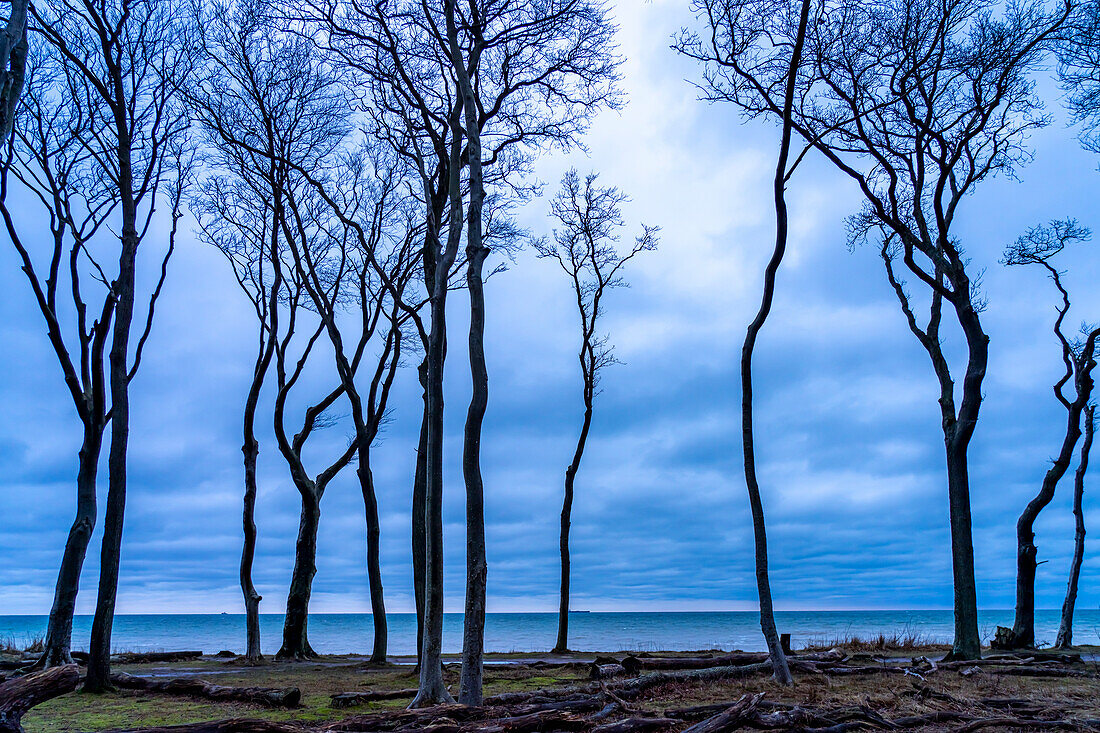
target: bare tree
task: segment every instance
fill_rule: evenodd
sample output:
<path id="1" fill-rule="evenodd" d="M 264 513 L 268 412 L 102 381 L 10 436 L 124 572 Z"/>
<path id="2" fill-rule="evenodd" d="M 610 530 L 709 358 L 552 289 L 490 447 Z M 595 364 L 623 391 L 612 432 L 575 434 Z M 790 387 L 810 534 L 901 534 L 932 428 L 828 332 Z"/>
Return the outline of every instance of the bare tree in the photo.
<path id="1" fill-rule="evenodd" d="M 337 372 L 350 405 L 356 435 L 358 474 L 365 507 L 367 531 L 367 566 L 374 624 L 374 642 L 371 663 L 386 663 L 388 638 L 380 564 L 380 525 L 369 451 L 381 431 L 389 395 L 401 360 L 406 326 L 420 307 L 406 309 L 406 289 L 418 271 L 419 255 L 416 244 L 421 233 L 414 210 L 400 197 L 402 164 L 391 159 L 373 138 L 362 152 L 345 157 L 341 168 L 344 174 L 327 186 L 307 174 L 332 217 L 327 230 L 317 237 L 310 224 L 319 213 L 296 198 L 291 198 L 288 239 L 295 264 L 333 347 Z M 365 394 L 357 386 L 355 376 L 367 348 L 379 334 L 383 337 L 382 349 Z M 358 308 L 358 339 L 348 339 L 355 331 L 341 326 L 339 315 L 352 305 Z M 333 278 L 347 283 L 343 291 L 327 287 Z"/>
<path id="2" fill-rule="evenodd" d="M 47 327 L 48 336 L 82 425 L 83 437 L 78 456 L 76 516 L 68 534 L 55 589 L 40 667 L 70 664 L 72 624 L 81 571 L 96 519 L 96 490 L 99 461 L 110 408 L 106 385 L 106 348 L 116 303 L 101 265 L 93 255 L 96 236 L 119 202 L 117 192 L 109 185 L 81 140 L 93 138 L 104 120 L 76 90 L 80 89 L 45 43 L 35 45 L 36 68 L 28 74 L 13 141 L 0 176 L 0 212 Z M 44 271 L 35 266 L 34 248 L 24 244 L 20 231 L 24 230 L 6 202 L 11 177 L 34 194 L 48 215 L 52 243 Z"/>
<path id="3" fill-rule="evenodd" d="M 343 153 L 351 133 L 341 88 L 308 39 L 274 28 L 265 3 L 243 3 L 239 6 L 217 5 L 203 12 L 205 74 L 194 97 L 196 115 L 219 151 L 222 167 L 229 170 L 235 195 L 219 197 L 255 212 L 250 220 L 216 211 L 239 235 L 250 239 L 250 249 L 277 273 L 269 279 L 290 283 L 286 333 L 269 332 L 267 336 L 276 366 L 275 431 L 279 448 L 302 499 L 301 520 L 279 658 L 305 659 L 314 656 L 307 634 L 308 605 L 316 566 L 316 543 L 322 498 L 327 485 L 348 464 L 359 457 L 368 516 L 373 522 L 370 574 L 377 635 L 376 653 L 385 658 L 386 628 L 377 558 L 377 517 L 368 451 L 384 410 L 400 344 L 388 337 L 371 391 L 383 384 L 380 402 L 370 404 L 373 426 L 368 426 L 354 376 L 385 312 L 371 276 L 375 253 L 351 252 L 343 223 L 333 215 L 314 175 L 325 177 L 347 167 Z M 335 349 L 339 386 L 305 411 L 301 430 L 290 439 L 286 431 L 286 404 L 318 339 L 327 333 Z M 336 459 L 313 477 L 306 468 L 302 450 L 311 432 L 332 423 L 325 413 L 344 396 L 349 400 L 357 434 Z M 345 351 L 336 316 L 348 301 L 349 293 L 362 310 L 361 331 L 350 354 Z M 361 177 L 337 180 L 357 208 L 366 200 L 368 215 L 382 215 L 385 205 L 371 200 L 372 190 Z M 297 353 L 290 350 L 296 323 L 304 308 L 318 315 L 317 328 Z M 266 313 L 277 314 L 278 304 L 256 310 L 263 328 Z M 369 228 L 380 237 L 389 233 L 378 223 Z"/>
<path id="4" fill-rule="evenodd" d="M 560 191 L 551 203 L 551 212 L 562 227 L 554 231 L 552 240 L 540 240 L 533 243 L 539 257 L 555 260 L 569 278 L 572 285 L 581 326 L 581 346 L 578 356 L 582 378 L 583 421 L 573 457 L 566 470 L 560 532 L 561 580 L 557 639 L 553 652 L 568 651 L 568 630 L 570 579 L 569 533 L 575 481 L 591 427 L 594 405 L 602 372 L 607 367 L 617 363 L 609 336 L 597 329 L 603 310 L 603 297 L 610 290 L 628 285 L 621 271 L 629 261 L 642 252 L 656 250 L 659 228 L 642 225 L 643 231 L 628 247 L 619 247 L 620 230 L 624 225 L 620 205 L 628 199 L 618 188 L 597 186 L 598 174 L 590 173 L 581 181 L 575 168 L 563 175 Z"/>
<path id="5" fill-rule="evenodd" d="M 107 375 L 110 406 L 102 418 L 89 419 L 112 426 L 108 461 L 109 483 L 101 556 L 99 588 L 85 689 L 96 692 L 108 688 L 110 641 L 117 588 L 126 487 L 126 460 L 129 432 L 129 384 L 136 375 L 171 256 L 189 162 L 186 146 L 187 121 L 174 90 L 189 71 L 189 58 L 168 0 L 90 4 L 58 0 L 29 7 L 31 31 L 39 36 L 55 64 L 62 89 L 47 92 L 42 104 L 67 106 L 51 124 L 90 114 L 90 121 L 70 131 L 79 143 L 67 153 L 88 161 L 87 175 L 65 177 L 66 192 L 54 199 L 54 209 L 69 218 L 69 236 L 80 233 L 82 214 L 57 210 L 79 202 L 86 194 L 79 188 L 88 183 L 110 189 L 107 198 L 118 202 L 100 210 L 107 225 L 86 232 L 118 232 L 118 271 L 109 281 L 104 267 L 94 263 L 94 274 L 109 287 L 110 315 L 103 311 L 93 334 L 86 325 L 80 293 L 75 294 L 81 337 L 91 344 L 88 361 L 82 361 L 80 382 L 68 384 L 75 397 L 81 381 L 89 391 L 84 398 L 99 411 L 103 389 L 94 384 L 102 375 L 90 360 L 99 358 L 97 340 L 110 335 Z M 86 469 L 80 482 L 78 515 L 60 571 L 52 624 L 54 632 L 46 662 L 66 658 L 71 625 L 71 608 L 86 543 L 82 536 L 91 531 L 95 509 L 87 494 L 94 491 L 95 476 Z M 158 198 L 169 202 L 171 224 L 159 278 L 151 292 L 143 330 L 132 347 L 131 334 L 135 312 L 137 254 L 153 220 Z M 92 252 L 86 240 L 73 252 Z M 94 439 L 87 452 L 99 452 Z M 56 191 L 61 185 L 57 180 L 49 186 Z"/>
<path id="6" fill-rule="evenodd" d="M 795 96 L 805 72 L 803 62 L 811 5 L 810 0 L 799 3 L 742 1 L 718 2 L 703 0 L 695 4 L 696 11 L 708 20 L 711 36 L 709 44 L 695 37 L 683 35 L 676 46 L 681 52 L 709 64 L 702 88 L 709 99 L 731 101 L 751 117 L 760 114 L 758 97 L 763 93 L 769 104 L 779 104 L 772 112 L 780 119 L 781 131 L 773 189 L 776 218 L 776 236 L 772 255 L 765 270 L 761 304 L 745 335 L 741 359 L 742 414 L 742 439 L 745 476 L 754 528 L 755 563 L 762 632 L 766 641 L 775 679 L 785 686 L 793 683 L 775 621 L 769 575 L 766 525 L 756 467 L 753 404 L 752 362 L 756 341 L 770 313 L 774 297 L 777 273 L 786 251 L 788 235 L 788 216 L 785 194 L 786 184 L 803 157 L 799 155 L 790 163 L 791 140 L 794 127 Z"/>
<path id="7" fill-rule="evenodd" d="M 263 7 L 258 3 L 231 5 L 217 2 L 212 8 L 194 7 L 201 57 L 196 82 L 187 92 L 207 145 L 206 164 L 208 172 L 190 206 L 199 220 L 200 238 L 219 249 L 227 257 L 239 286 L 250 300 L 258 322 L 257 353 L 243 411 L 244 490 L 242 520 L 244 538 L 240 568 L 240 581 L 246 609 L 246 658 L 254 663 L 262 659 L 259 620 L 260 596 L 253 583 L 252 572 L 257 535 L 255 515 L 259 445 L 254 429 L 260 395 L 280 336 L 280 308 L 296 308 L 299 301 L 285 293 L 281 224 L 285 216 L 284 190 L 289 184 L 286 166 L 277 159 L 286 142 L 274 120 L 266 118 L 256 100 L 264 81 L 293 79 L 297 71 L 288 55 L 275 53 L 256 59 L 256 48 L 266 49 L 272 35 L 263 27 Z M 253 152 L 236 143 L 250 130 L 263 152 Z"/>
<path id="8" fill-rule="evenodd" d="M 1028 503 L 1017 522 L 1017 574 L 1015 618 L 1011 633 L 999 641 L 1010 647 L 1034 647 L 1035 581 L 1037 566 L 1034 523 L 1040 513 L 1054 497 L 1057 486 L 1069 467 L 1082 432 L 1081 423 L 1082 413 L 1091 402 L 1093 387 L 1092 372 L 1096 364 L 1095 354 L 1100 328 L 1086 328 L 1080 340 L 1072 340 L 1064 333 L 1064 321 L 1070 309 L 1069 294 L 1062 281 L 1062 273 L 1050 263 L 1052 259 L 1073 243 L 1090 239 L 1090 232 L 1074 220 L 1052 221 L 1048 227 L 1033 227 L 1005 251 L 1004 261 L 1007 266 L 1037 265 L 1045 270 L 1061 296 L 1053 329 L 1061 348 L 1064 372 L 1053 388 L 1055 397 L 1067 413 L 1067 422 L 1061 446 L 1045 475 L 1039 491 Z M 1066 396 L 1065 389 L 1072 382 L 1074 393 Z"/>
<path id="9" fill-rule="evenodd" d="M 444 0 L 444 37 L 438 39 L 448 54 L 462 104 L 469 192 L 466 241 L 466 286 L 470 296 L 471 320 L 469 351 L 473 388 L 464 431 L 463 472 L 466 486 L 467 564 L 460 701 L 466 704 L 481 704 L 487 570 L 484 517 L 484 492 L 480 461 L 482 427 L 488 400 L 488 376 L 484 346 L 486 314 L 484 293 L 485 263 L 492 249 L 486 219 L 487 191 L 496 187 L 495 201 L 502 202 L 507 194 L 522 200 L 528 192 L 521 183 L 530 159 L 540 147 L 579 145 L 579 138 L 598 109 L 618 106 L 618 59 L 614 54 L 614 28 L 602 3 L 585 0 L 466 0 Z"/>
<path id="10" fill-rule="evenodd" d="M 461 169 L 463 164 L 462 102 L 458 97 L 449 59 L 440 41 L 441 14 L 417 0 L 310 0 L 305 6 L 318 27 L 318 43 L 332 53 L 355 77 L 352 83 L 373 122 L 372 129 L 408 165 L 419 184 L 411 189 L 422 205 L 423 229 L 421 268 L 431 324 L 412 318 L 425 352 L 422 373 L 425 396 L 424 422 L 413 499 L 414 584 L 423 603 L 418 603 L 418 636 L 420 640 L 419 691 L 411 706 L 417 707 L 453 701 L 442 678 L 443 562 L 442 546 L 443 368 L 446 352 L 446 298 L 458 261 L 463 222 Z M 424 577 L 414 577 L 422 567 Z"/>
<path id="11" fill-rule="evenodd" d="M 960 205 L 981 181 L 998 173 L 1009 175 L 1028 159 L 1027 133 L 1047 123 L 1029 75 L 1047 56 L 1071 8 L 1049 12 L 1039 4 L 1012 4 L 997 17 L 986 0 L 877 0 L 870 2 L 836 0 L 813 7 L 804 52 L 810 72 L 799 78 L 794 92 L 789 125 L 809 149 L 816 149 L 859 186 L 867 205 L 850 223 L 852 239 L 878 238 L 888 277 L 911 332 L 927 352 L 940 387 L 941 422 L 947 461 L 956 632 L 951 658 L 968 659 L 980 656 L 971 527 L 968 449 L 977 424 L 988 357 L 988 338 L 981 324 L 980 280 L 951 229 Z M 678 47 L 710 64 L 702 86 L 710 100 L 737 100 L 748 114 L 784 120 L 784 80 L 797 35 L 794 13 L 785 2 L 787 23 L 773 29 L 769 42 L 780 51 L 775 63 L 755 74 L 739 60 L 737 4 L 727 0 L 699 0 L 697 7 L 709 27 L 703 38 L 686 34 Z M 951 308 L 967 346 L 960 395 L 940 336 L 944 306 Z M 896 269 L 899 262 L 921 287 L 924 299 L 914 300 Z M 918 321 L 917 310 L 927 306 L 927 321 Z"/>
<path id="12" fill-rule="evenodd" d="M 1073 619 L 1084 550 L 1085 530 L 1083 508 L 1084 480 L 1088 467 L 1089 456 L 1092 446 L 1095 424 L 1095 403 L 1090 403 L 1084 409 L 1084 435 L 1081 445 L 1079 461 L 1075 474 L 1073 508 L 1075 523 L 1074 547 L 1066 593 L 1062 608 L 1059 627 L 1054 648 L 1065 649 L 1072 646 Z"/>

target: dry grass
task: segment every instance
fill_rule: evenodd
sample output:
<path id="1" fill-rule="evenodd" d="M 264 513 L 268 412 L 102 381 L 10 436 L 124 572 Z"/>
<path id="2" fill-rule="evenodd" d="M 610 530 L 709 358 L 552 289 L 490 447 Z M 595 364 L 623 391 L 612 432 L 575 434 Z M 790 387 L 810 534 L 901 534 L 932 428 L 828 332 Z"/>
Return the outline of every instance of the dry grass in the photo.
<path id="1" fill-rule="evenodd" d="M 803 651 L 825 651 L 836 648 L 849 652 L 883 652 L 932 653 L 950 649 L 950 645 L 933 643 L 931 639 L 919 633 L 906 631 L 889 635 L 880 634 L 876 637 L 863 638 L 856 635 L 850 635 L 816 638 L 806 645 Z"/>
<path id="2" fill-rule="evenodd" d="M 44 649 L 44 636 L 40 635 L 30 635 L 17 638 L 15 635 L 10 634 L 0 638 L 0 653 L 5 654 L 41 653 Z"/>

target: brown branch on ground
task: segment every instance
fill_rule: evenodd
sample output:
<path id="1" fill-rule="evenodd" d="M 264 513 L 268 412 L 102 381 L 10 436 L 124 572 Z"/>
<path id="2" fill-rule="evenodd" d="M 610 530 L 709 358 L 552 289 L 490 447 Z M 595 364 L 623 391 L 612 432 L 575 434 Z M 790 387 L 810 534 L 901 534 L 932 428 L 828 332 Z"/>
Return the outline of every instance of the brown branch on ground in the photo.
<path id="1" fill-rule="evenodd" d="M 418 693 L 416 688 L 395 690 L 343 692 L 331 695 L 331 707 L 336 708 L 346 708 L 377 701 L 401 699 L 412 699 Z"/>
<path id="2" fill-rule="evenodd" d="M 21 718 L 32 707 L 55 697 L 74 691 L 81 680 L 78 665 L 73 664 L 56 667 L 40 672 L 6 681 L 0 684 L 0 733 L 23 733 Z"/>
<path id="3" fill-rule="evenodd" d="M 118 687 L 174 695 L 187 696 L 218 701 L 234 701 L 250 703 L 266 707 L 276 707 L 293 708 L 298 706 L 301 698 L 301 693 L 298 687 L 278 688 L 221 686 L 202 680 L 190 678 L 156 679 L 136 676 L 123 673 L 112 673 L 110 677 L 112 684 Z"/>

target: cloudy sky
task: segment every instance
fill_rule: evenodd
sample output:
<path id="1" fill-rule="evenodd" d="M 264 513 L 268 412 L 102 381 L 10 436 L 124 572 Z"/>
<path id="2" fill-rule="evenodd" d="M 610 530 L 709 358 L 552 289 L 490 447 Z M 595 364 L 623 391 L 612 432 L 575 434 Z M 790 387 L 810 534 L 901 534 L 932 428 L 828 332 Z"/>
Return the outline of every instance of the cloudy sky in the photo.
<path id="1" fill-rule="evenodd" d="M 537 167 L 539 179 L 554 184 L 568 166 L 595 171 L 631 195 L 626 221 L 662 226 L 661 249 L 637 260 L 628 275 L 634 286 L 611 296 L 606 323 L 623 364 L 607 372 L 577 489 L 573 530 L 574 606 L 595 610 L 754 609 L 751 525 L 740 466 L 737 358 L 745 326 L 754 311 L 773 229 L 770 193 L 776 131 L 743 123 L 731 109 L 699 103 L 689 82 L 700 70 L 668 49 L 671 34 L 692 21 L 684 0 L 617 1 L 628 107 L 601 115 L 587 138 L 589 154 L 547 157 Z M 946 492 L 936 387 L 927 356 L 908 332 L 873 249 L 846 250 L 843 219 L 859 207 L 858 191 L 821 161 L 810 159 L 789 185 L 793 233 L 774 312 L 757 349 L 758 445 L 777 606 L 783 609 L 949 609 L 951 594 Z M 236 612 L 241 606 L 237 577 L 240 540 L 240 415 L 254 353 L 254 320 L 221 255 L 188 236 L 176 257 L 134 395 L 129 493 L 119 606 L 120 612 Z M 998 265 L 1002 248 L 1031 224 L 1072 215 L 1093 227 L 1100 182 L 1096 157 L 1080 150 L 1052 83 L 1043 85 L 1055 123 L 1032 137 L 1036 160 L 1014 180 L 993 180 L 964 202 L 957 233 L 984 278 L 992 359 L 971 464 L 979 602 L 984 609 L 1012 606 L 1015 521 L 1060 442 L 1065 417 L 1049 390 L 1061 371 L 1058 348 L 1051 333 L 1056 292 L 1038 271 Z M 564 468 L 571 455 L 581 416 L 576 320 L 563 272 L 527 252 L 488 286 L 488 352 L 491 394 L 483 441 L 488 533 L 490 611 L 556 609 L 557 532 Z M 0 247 L 0 613 L 46 614 L 74 504 L 78 422 L 13 251 Z M 375 454 L 387 604 L 392 611 L 412 610 L 408 517 L 420 404 L 413 370 L 400 374 L 392 422 Z M 351 472 L 333 482 L 323 500 L 314 611 L 368 611 L 362 501 Z M 267 612 L 279 611 L 289 581 L 299 501 L 272 440 L 267 418 L 262 439 L 256 579 Z M 464 567 L 461 432 L 469 390 L 464 358 L 465 296 L 451 298 L 452 351 L 447 373 L 446 548 L 448 609 L 460 610 Z M 1068 482 L 1038 523 L 1040 608 L 1060 606 L 1073 533 Z M 1100 318 L 1099 263 L 1088 244 L 1062 261 L 1075 302 L 1071 323 Z M 85 566 L 78 613 L 93 610 L 99 531 Z M 1100 558 L 1087 555 L 1080 606 L 1096 607 Z M 313 465 L 344 445 L 351 426 L 340 424 L 319 438 Z M 547 200 L 523 208 L 519 221 L 534 233 L 548 233 Z M 310 376 L 313 393 L 327 392 L 335 377 L 320 369 Z M 1089 526 L 1100 526 L 1100 502 L 1086 497 Z"/>

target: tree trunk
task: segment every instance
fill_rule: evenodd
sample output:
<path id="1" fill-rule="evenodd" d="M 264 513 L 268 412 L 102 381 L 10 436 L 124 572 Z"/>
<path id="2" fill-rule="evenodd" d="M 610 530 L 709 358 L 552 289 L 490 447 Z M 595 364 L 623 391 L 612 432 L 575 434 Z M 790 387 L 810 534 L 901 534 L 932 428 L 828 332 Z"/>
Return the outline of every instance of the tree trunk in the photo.
<path id="1" fill-rule="evenodd" d="M 1085 408 L 1084 423 L 1084 438 L 1081 446 L 1079 463 L 1075 475 L 1073 509 L 1075 520 L 1074 550 L 1066 594 L 1062 608 L 1061 618 L 1055 645 L 1056 648 L 1064 649 L 1072 646 L 1072 636 L 1073 618 L 1083 557 L 1085 536 L 1086 532 L 1082 505 L 1083 501 L 1084 483 L 1094 433 L 1094 405 L 1089 405 Z"/>
<path id="2" fill-rule="evenodd" d="M 295 561 L 287 601 L 282 645 L 275 658 L 301 660 L 314 658 L 318 655 L 309 645 L 307 632 L 308 610 L 312 584 L 316 571 L 317 535 L 320 515 L 319 500 L 310 490 L 303 490 L 299 532 L 295 550 Z"/>
<path id="3" fill-rule="evenodd" d="M 1034 523 L 1042 509 L 1046 507 L 1054 497 L 1057 485 L 1068 469 L 1081 434 L 1080 422 L 1082 406 L 1075 401 L 1070 404 L 1065 436 L 1059 453 L 1046 473 L 1039 492 L 1026 506 L 1017 523 L 1017 571 L 1015 616 L 1010 642 L 1013 647 L 1033 647 L 1035 643 L 1034 617 L 1035 607 L 1035 582 L 1037 566 L 1037 549 L 1034 543 Z"/>
<path id="4" fill-rule="evenodd" d="M 7 140 L 13 129 L 16 113 L 24 84 L 28 48 L 27 33 L 27 12 L 30 4 L 29 0 L 12 0 L 10 14 L 0 41 L 0 61 L 3 65 L 0 75 L 0 139 Z"/>
<path id="5" fill-rule="evenodd" d="M 470 194 L 467 222 L 467 284 L 470 300 L 469 360 L 471 369 L 472 391 L 464 432 L 463 469 L 466 490 L 467 568 L 461 677 L 459 702 L 469 705 L 480 705 L 483 697 L 483 660 L 487 570 L 484 509 L 484 489 L 480 461 L 482 429 L 488 398 L 488 379 L 484 345 L 486 310 L 483 285 L 483 267 L 490 250 L 484 245 L 482 216 L 485 195 L 482 166 L 479 109 L 469 74 L 459 46 L 453 0 L 448 3 L 447 25 L 452 55 L 465 115 Z M 469 63 L 476 65 L 480 51 L 471 49 Z"/>
<path id="6" fill-rule="evenodd" d="M 960 445 L 949 438 L 946 442 L 954 596 L 954 616 L 955 626 L 953 647 L 948 660 L 967 660 L 980 658 L 980 640 L 978 634 L 976 598 L 968 473 L 967 444 Z"/>
<path id="7" fill-rule="evenodd" d="M 427 364 L 424 360 L 419 369 L 423 391 L 424 408 L 418 445 L 414 480 L 412 506 L 412 558 L 414 581 L 414 597 L 417 619 L 417 665 L 421 664 L 423 647 L 426 585 L 425 581 L 426 563 L 425 559 L 426 541 L 425 521 L 426 517 L 426 473 L 428 421 Z"/>
<path id="8" fill-rule="evenodd" d="M 473 389 L 465 427 L 463 458 L 463 471 L 466 485 L 467 555 L 467 569 L 461 678 L 459 702 L 469 705 L 480 705 L 482 701 L 483 656 L 487 573 L 484 509 L 484 491 L 480 463 L 480 442 L 488 395 L 488 379 L 484 348 L 485 310 L 482 270 L 489 249 L 472 244 L 467 249 L 468 269 L 467 283 L 470 296 L 471 316 L 469 351 Z M 472 240 L 480 244 L 480 207 L 473 204 L 483 193 L 472 193 L 470 217 L 471 238 L 477 220 L 477 238 Z M 470 145 L 470 156 L 480 156 L 480 147 Z"/>
<path id="9" fill-rule="evenodd" d="M 445 319 L 446 287 L 441 287 L 431 298 L 431 329 L 428 356 L 428 423 L 425 500 L 425 579 L 424 624 L 419 676 L 419 691 L 409 707 L 415 708 L 430 706 L 453 700 L 444 683 L 442 675 L 443 573 L 442 471 L 443 451 L 443 373 L 446 326 Z"/>
<path id="10" fill-rule="evenodd" d="M 771 310 L 778 269 L 784 256 L 788 235 L 788 214 L 785 198 L 785 187 L 792 130 L 791 115 L 795 88 L 808 21 L 810 0 L 803 0 L 796 40 L 787 74 L 781 141 L 773 187 L 773 194 L 776 217 L 776 235 L 773 253 L 765 270 L 762 300 L 757 315 L 748 327 L 742 349 L 741 366 L 742 398 L 742 433 L 744 470 L 754 529 L 755 566 L 759 600 L 761 629 L 767 645 L 775 680 L 789 687 L 793 682 L 775 623 L 770 584 L 765 520 L 755 464 L 753 412 L 752 357 L 757 338 Z"/>
<path id="11" fill-rule="evenodd" d="M 445 337 L 445 288 L 441 288 L 431 299 L 432 322 L 428 357 L 428 431 L 426 467 L 425 508 L 425 582 L 424 623 L 420 670 L 419 690 L 410 707 L 424 707 L 453 701 L 443 682 L 442 673 L 443 577 L 442 475 L 443 401 L 443 352 Z"/>
<path id="12" fill-rule="evenodd" d="M 111 398 L 111 441 L 108 458 L 109 486 L 105 511 L 98 596 L 91 634 L 88 667 L 84 690 L 90 692 L 101 692 L 110 689 L 110 668 L 111 638 L 117 594 L 127 483 L 127 455 L 129 431 L 129 370 L 128 361 L 129 339 L 134 310 L 136 257 L 139 240 L 136 227 L 137 213 L 131 192 L 129 149 L 122 149 L 119 154 L 121 171 L 119 186 L 123 193 L 121 250 L 118 276 L 112 288 L 116 301 L 116 316 L 109 358 L 109 379 Z"/>
<path id="13" fill-rule="evenodd" d="M 85 424 L 83 443 L 79 453 L 79 464 L 77 480 L 77 511 L 67 539 L 55 589 L 55 595 L 49 618 L 43 654 L 36 666 L 47 668 L 69 664 L 73 661 L 70 653 L 72 626 L 81 572 L 95 524 L 97 509 L 96 483 L 103 436 L 103 424 Z"/>
<path id="14" fill-rule="evenodd" d="M 366 541 L 368 578 L 369 582 L 374 632 L 373 648 L 370 662 L 374 664 L 385 664 L 387 659 L 388 630 L 380 565 L 380 525 L 377 502 L 370 465 L 369 445 L 360 449 L 358 473 L 362 490 L 365 509 L 367 533 Z"/>
<path id="15" fill-rule="evenodd" d="M 591 378 L 589 374 L 585 372 L 585 408 L 582 426 L 572 462 L 567 468 L 565 476 L 565 490 L 561 518 L 559 543 L 561 567 L 560 596 L 557 639 L 552 651 L 558 653 L 568 652 L 568 630 L 570 599 L 570 560 L 569 537 L 575 477 L 579 467 L 592 421 L 593 409 Z M 582 369 L 586 366 L 582 356 Z"/>
<path id="16" fill-rule="evenodd" d="M 240 566 L 240 582 L 246 610 L 246 658 L 253 662 L 262 659 L 260 646 L 259 609 L 261 598 L 253 583 L 252 572 L 256 544 L 257 530 L 254 517 L 257 492 L 257 465 L 259 446 L 254 430 L 255 414 L 263 379 L 275 340 L 274 334 L 257 363 L 254 379 L 247 398 L 244 414 L 244 443 L 242 447 L 244 464 L 243 531 L 244 536 Z"/>

